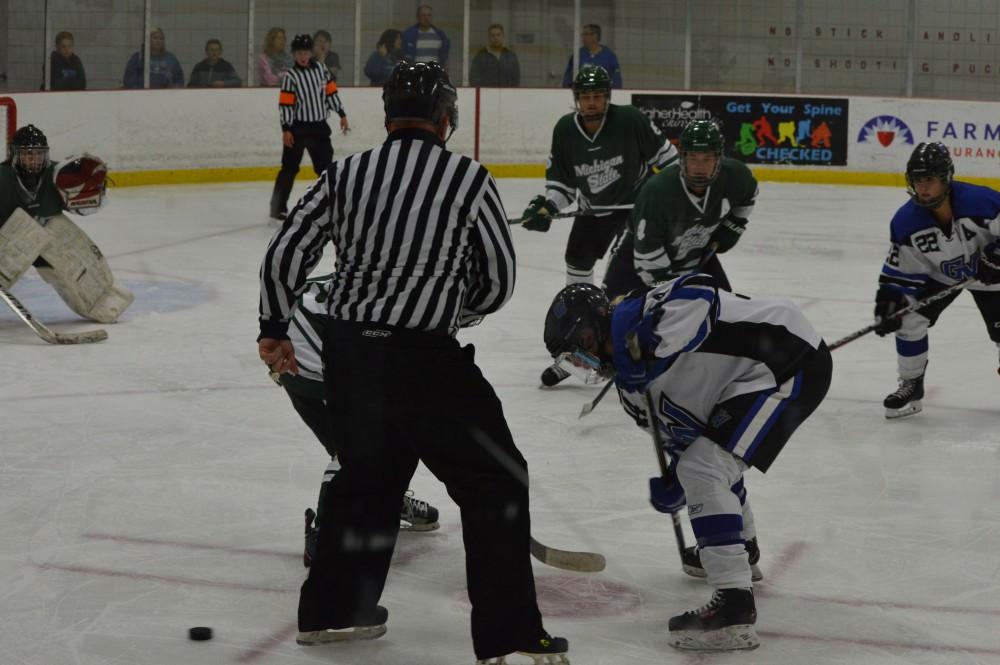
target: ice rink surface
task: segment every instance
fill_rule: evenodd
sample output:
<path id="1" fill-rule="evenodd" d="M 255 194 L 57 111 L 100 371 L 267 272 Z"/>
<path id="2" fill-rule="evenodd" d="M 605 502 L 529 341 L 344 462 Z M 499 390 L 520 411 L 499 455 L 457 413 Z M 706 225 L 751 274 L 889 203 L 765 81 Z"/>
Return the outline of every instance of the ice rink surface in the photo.
<path id="1" fill-rule="evenodd" d="M 421 466 L 412 487 L 441 510 L 441 530 L 427 534 L 402 534 L 383 602 L 390 611 L 387 635 L 375 642 L 308 649 L 294 645 L 297 590 L 303 578 L 301 513 L 314 502 L 325 461 L 323 451 L 256 358 L 257 270 L 272 228 L 265 219 L 270 183 L 115 190 L 105 211 L 79 220 L 138 299 L 101 345 L 47 346 L 7 311 L 0 311 L 0 661 L 6 665 L 203 664 L 472 665 L 459 513 L 438 482 Z M 548 361 L 540 336 L 544 312 L 564 280 L 563 258 L 568 219 L 545 235 L 514 229 L 519 271 L 516 296 L 504 310 L 459 337 L 476 345 L 478 361 L 502 398 L 507 418 L 530 467 L 533 534 L 549 546 L 602 552 L 609 562 L 605 572 L 590 575 L 566 573 L 534 563 L 540 602 L 549 632 L 570 638 L 573 665 L 708 664 L 1000 664 L 1000 385 L 996 351 L 969 296 L 960 296 L 933 330 L 924 413 L 895 423 L 884 420 L 881 399 L 896 386 L 893 342 L 868 335 L 834 352 L 835 377 L 827 400 L 793 438 L 766 477 L 749 471 L 746 482 L 757 520 L 765 579 L 756 589 L 762 647 L 742 654 L 685 655 L 666 645 L 667 618 L 708 601 L 709 588 L 681 572 L 669 519 L 648 507 L 646 478 L 658 472 L 649 437 L 626 417 L 612 394 L 582 421 L 577 414 L 599 388 L 570 380 L 552 390 L 540 391 L 537 378 Z M 737 291 L 793 298 L 830 342 L 870 323 L 877 275 L 888 244 L 888 219 L 906 197 L 901 189 L 764 184 L 744 240 L 722 260 Z M 33 272 L 13 289 L 29 309 L 57 331 L 86 329 Z M 509 215 L 515 216 L 542 187 L 541 181 L 500 180 Z M 188 626 L 213 626 L 214 641 L 188 642 Z"/>

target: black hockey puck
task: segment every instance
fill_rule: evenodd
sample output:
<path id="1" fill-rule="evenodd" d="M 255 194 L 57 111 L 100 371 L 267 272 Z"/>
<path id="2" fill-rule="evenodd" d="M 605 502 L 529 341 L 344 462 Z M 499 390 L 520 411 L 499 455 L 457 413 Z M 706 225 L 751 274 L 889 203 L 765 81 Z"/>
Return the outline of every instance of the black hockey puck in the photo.
<path id="1" fill-rule="evenodd" d="M 213 628 L 200 626 L 190 628 L 188 632 L 189 634 L 189 639 L 195 641 L 204 641 L 211 640 L 213 636 Z"/>

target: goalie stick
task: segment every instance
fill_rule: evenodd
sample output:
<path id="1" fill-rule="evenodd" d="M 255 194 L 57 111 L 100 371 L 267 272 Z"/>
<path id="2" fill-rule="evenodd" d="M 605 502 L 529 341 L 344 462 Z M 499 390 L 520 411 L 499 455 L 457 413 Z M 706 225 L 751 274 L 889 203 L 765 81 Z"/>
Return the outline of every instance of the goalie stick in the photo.
<path id="1" fill-rule="evenodd" d="M 530 554 L 544 564 L 557 568 L 577 572 L 599 572 L 605 569 L 606 565 L 605 557 L 598 553 L 561 550 L 543 545 L 532 536 L 530 540 Z"/>
<path id="2" fill-rule="evenodd" d="M 654 402 L 651 392 L 646 391 L 645 396 L 647 407 L 647 416 L 650 432 L 661 474 L 661 478 L 665 479 L 668 473 L 668 468 L 663 453 L 662 437 L 659 428 L 659 422 L 655 414 Z M 677 548 L 683 565 L 684 555 L 686 545 L 680 517 L 677 512 L 672 512 L 671 516 Z"/>
<path id="3" fill-rule="evenodd" d="M 33 317 L 33 316 L 16 297 L 0 285 L 0 297 L 29 328 L 44 341 L 51 344 L 74 344 L 99 342 L 107 339 L 108 335 L 106 331 L 102 329 L 76 333 L 56 333 Z"/>
<path id="4" fill-rule="evenodd" d="M 582 216 L 594 216 L 613 212 L 630 211 L 635 207 L 631 204 L 621 204 L 623 205 L 600 206 L 593 207 L 566 212 L 557 212 L 549 215 L 550 219 L 558 219 Z M 527 220 L 524 218 L 508 218 L 506 222 L 510 225 L 520 224 Z"/>
<path id="5" fill-rule="evenodd" d="M 949 296 L 956 291 L 960 290 L 971 283 L 975 279 L 968 279 L 950 286 L 922 300 L 916 302 L 893 313 L 889 318 L 899 318 L 945 298 Z M 877 329 L 879 324 L 877 323 L 865 327 L 838 340 L 828 345 L 828 349 L 832 351 L 853 341 Z"/>

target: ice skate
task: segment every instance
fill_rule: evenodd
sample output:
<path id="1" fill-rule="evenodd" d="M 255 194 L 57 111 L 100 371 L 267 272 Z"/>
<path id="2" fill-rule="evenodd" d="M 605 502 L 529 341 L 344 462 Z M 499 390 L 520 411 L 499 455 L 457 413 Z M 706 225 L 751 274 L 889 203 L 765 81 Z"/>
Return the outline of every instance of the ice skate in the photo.
<path id="1" fill-rule="evenodd" d="M 684 572 L 691 576 L 704 579 L 707 575 L 701 563 L 697 547 L 686 547 L 682 555 L 682 567 Z M 761 570 L 758 565 L 760 557 L 760 552 L 756 537 L 745 542 L 745 545 L 751 569 L 751 578 L 753 582 L 759 582 L 764 578 Z"/>
<path id="2" fill-rule="evenodd" d="M 541 375 L 541 384 L 545 387 L 553 387 L 567 378 L 571 375 L 568 371 L 561 367 L 561 359 L 544 370 Z"/>
<path id="3" fill-rule="evenodd" d="M 758 647 L 760 642 L 754 626 L 757 617 L 752 589 L 716 589 L 711 599 L 704 607 L 671 618 L 668 625 L 670 645 L 680 650 L 713 651 L 749 650 Z"/>
<path id="4" fill-rule="evenodd" d="M 431 531 L 439 528 L 438 518 L 439 514 L 438 510 L 425 501 L 414 498 L 412 490 L 408 490 L 404 496 L 400 516 L 401 530 L 418 532 Z"/>
<path id="5" fill-rule="evenodd" d="M 924 395 L 923 380 L 923 375 L 913 379 L 898 379 L 899 385 L 896 391 L 888 395 L 883 402 L 886 409 L 885 417 L 889 420 L 914 415 L 922 410 L 922 399 Z"/>
<path id="6" fill-rule="evenodd" d="M 552 637 L 546 634 L 524 649 L 518 649 L 515 653 L 532 659 L 535 665 L 570 665 L 570 661 L 566 655 L 568 651 L 568 640 L 560 637 Z M 508 655 L 476 661 L 476 665 L 517 665 L 512 661 L 507 661 Z"/>
<path id="7" fill-rule="evenodd" d="M 299 632 L 295 643 L 304 646 L 313 646 L 348 641 L 377 639 L 387 632 L 386 623 L 388 613 L 387 609 L 381 606 L 377 606 L 374 616 L 362 625 L 329 628 L 324 630 Z"/>

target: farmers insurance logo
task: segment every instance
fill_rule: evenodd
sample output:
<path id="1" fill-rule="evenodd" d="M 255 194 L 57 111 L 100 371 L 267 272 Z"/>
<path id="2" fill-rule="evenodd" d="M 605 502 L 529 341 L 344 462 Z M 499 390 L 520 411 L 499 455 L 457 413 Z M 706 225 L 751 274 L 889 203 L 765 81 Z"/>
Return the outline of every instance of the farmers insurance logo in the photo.
<path id="1" fill-rule="evenodd" d="M 873 118 L 864 124 L 858 135 L 857 142 L 871 144 L 878 143 L 885 147 L 889 147 L 895 144 L 904 143 L 913 145 L 914 141 L 912 133 L 908 126 L 899 118 L 888 115 L 881 115 Z"/>

